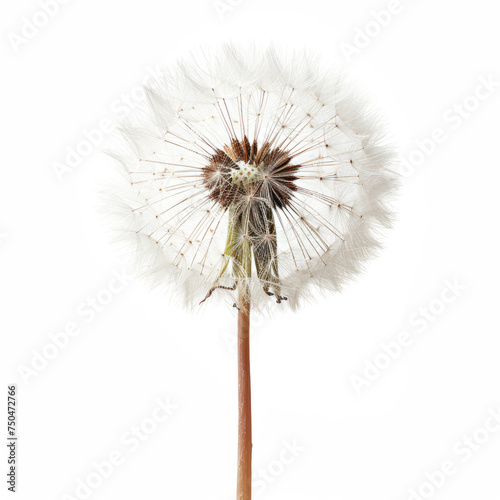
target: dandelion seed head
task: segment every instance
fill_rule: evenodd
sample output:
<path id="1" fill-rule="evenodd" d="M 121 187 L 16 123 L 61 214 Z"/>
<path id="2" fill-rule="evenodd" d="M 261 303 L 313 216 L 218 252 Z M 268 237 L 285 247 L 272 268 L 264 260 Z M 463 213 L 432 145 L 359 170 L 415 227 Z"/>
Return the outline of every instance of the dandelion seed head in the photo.
<path id="1" fill-rule="evenodd" d="M 396 158 L 379 116 L 339 70 L 323 71 L 311 53 L 289 55 L 272 47 L 264 51 L 228 45 L 215 54 L 207 54 L 183 61 L 145 89 L 149 104 L 121 128 L 122 143 L 113 154 L 118 161 L 127 182 L 115 188 L 114 227 L 133 258 L 133 270 L 156 286 L 164 286 L 190 307 L 220 299 L 234 304 L 242 285 L 251 297 L 252 307 L 263 310 L 273 307 L 298 307 L 301 301 L 310 297 L 314 289 L 338 291 L 380 250 L 380 230 L 391 225 L 393 215 L 389 202 L 398 184 L 393 169 Z"/>

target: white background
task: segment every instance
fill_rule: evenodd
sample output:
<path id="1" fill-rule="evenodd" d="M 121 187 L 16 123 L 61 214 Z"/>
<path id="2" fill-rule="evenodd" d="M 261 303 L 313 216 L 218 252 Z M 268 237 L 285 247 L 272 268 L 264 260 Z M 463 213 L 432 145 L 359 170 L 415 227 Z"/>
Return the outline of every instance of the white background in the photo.
<path id="1" fill-rule="evenodd" d="M 229 500 L 235 498 L 237 402 L 234 312 L 221 307 L 194 317 L 169 306 L 167 299 L 133 281 L 111 297 L 106 289 L 121 266 L 109 244 L 95 208 L 99 181 L 111 165 L 98 138 L 78 164 L 58 178 L 54 166 L 65 163 L 69 148 L 82 147 L 86 132 L 97 129 L 103 120 L 116 121 L 123 104 L 151 68 L 167 65 L 199 45 L 213 45 L 222 40 L 276 41 L 287 46 L 317 48 L 327 63 L 345 65 L 387 113 L 403 157 L 414 164 L 406 167 L 396 228 L 390 233 L 382 256 L 341 295 L 321 299 L 297 313 L 254 322 L 252 337 L 254 416 L 254 469 L 259 475 L 254 497 L 263 500 L 314 500 L 495 499 L 499 497 L 500 433 L 488 413 L 500 409 L 498 220 L 500 87 L 481 87 L 481 79 L 500 82 L 498 12 L 491 1 L 402 0 L 399 5 L 382 0 L 347 2 L 319 0 L 243 0 L 219 16 L 211 0 L 167 1 L 70 0 L 42 26 L 29 29 L 24 18 L 44 24 L 38 1 L 2 2 L 1 183 L 0 189 L 1 347 L 1 436 L 6 435 L 6 384 L 18 384 L 19 456 L 18 499 L 52 500 L 84 497 L 75 486 L 91 477 L 91 499 L 122 499 Z M 141 423 L 151 432 L 157 397 L 167 398 L 178 407 L 134 451 L 121 438 Z M 92 464 L 106 460 L 115 451 L 124 459 L 100 485 Z M 74 321 L 80 333 L 53 355 L 52 338 Z M 380 344 L 393 342 L 404 331 L 412 341 L 389 361 Z M 447 461 L 455 464 L 439 489 L 425 481 Z M 91 317 L 88 301 L 93 297 L 112 300 Z M 393 13 L 382 28 L 374 13 L 391 8 Z M 352 376 L 372 378 L 357 392 Z M 0 464 L 5 479 L 7 449 L 1 445 Z M 285 442 L 298 445 L 297 457 L 285 452 Z M 363 373 L 370 361 L 387 367 Z M 428 155 L 417 154 L 419 140 L 427 145 Z M 440 143 L 433 146 L 429 141 L 437 127 Z M 461 285 L 454 295 L 448 288 L 447 280 Z M 347 43 L 358 53 L 347 57 Z M 3 478 L 0 495 L 8 495 Z"/>

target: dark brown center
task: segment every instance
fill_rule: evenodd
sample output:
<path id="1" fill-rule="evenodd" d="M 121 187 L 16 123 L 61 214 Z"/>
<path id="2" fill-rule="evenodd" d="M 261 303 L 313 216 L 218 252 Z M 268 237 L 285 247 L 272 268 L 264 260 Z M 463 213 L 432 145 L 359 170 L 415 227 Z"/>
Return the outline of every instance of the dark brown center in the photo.
<path id="1" fill-rule="evenodd" d="M 203 167 L 203 181 L 209 192 L 210 198 L 216 201 L 225 208 L 240 202 L 248 196 L 266 200 L 271 209 L 282 209 L 290 202 L 293 192 L 298 189 L 295 183 L 297 179 L 296 174 L 300 166 L 291 164 L 292 158 L 287 151 L 278 147 L 274 148 L 267 141 L 260 148 L 255 140 L 251 145 L 246 135 L 242 141 L 234 139 L 222 149 L 218 149 L 210 158 L 207 166 Z"/>

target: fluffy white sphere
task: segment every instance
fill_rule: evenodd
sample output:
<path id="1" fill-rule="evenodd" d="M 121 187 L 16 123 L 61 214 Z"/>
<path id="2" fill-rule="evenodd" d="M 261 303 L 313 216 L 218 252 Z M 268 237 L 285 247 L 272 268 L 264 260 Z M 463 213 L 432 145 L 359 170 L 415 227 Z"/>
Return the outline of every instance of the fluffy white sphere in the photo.
<path id="1" fill-rule="evenodd" d="M 315 289 L 338 291 L 380 247 L 378 230 L 390 225 L 392 214 L 388 202 L 396 186 L 396 176 L 392 169 L 395 157 L 379 117 L 339 70 L 320 71 L 318 61 L 309 54 L 284 54 L 271 47 L 265 51 L 228 46 L 215 53 L 181 62 L 147 88 L 148 107 L 122 128 L 123 147 L 112 153 L 119 161 L 127 183 L 113 187 L 115 219 L 113 225 L 133 258 L 133 270 L 156 286 L 165 286 L 188 307 L 197 306 L 206 298 L 205 304 L 220 298 L 238 304 L 238 288 L 248 290 L 252 306 L 262 310 L 272 305 L 295 308 Z"/>

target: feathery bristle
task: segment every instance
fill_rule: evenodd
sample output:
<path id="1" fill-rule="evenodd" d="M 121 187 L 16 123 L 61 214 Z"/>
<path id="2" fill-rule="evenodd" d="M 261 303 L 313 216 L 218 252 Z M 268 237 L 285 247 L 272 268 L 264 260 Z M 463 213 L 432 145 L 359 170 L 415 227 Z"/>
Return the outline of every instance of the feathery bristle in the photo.
<path id="1" fill-rule="evenodd" d="M 173 285 L 175 291 L 189 307 L 221 297 L 235 303 L 239 283 L 250 293 L 253 308 L 262 309 L 276 302 L 296 308 L 312 287 L 336 291 L 351 277 L 362 270 L 364 263 L 379 250 L 378 230 L 391 224 L 392 212 L 387 204 L 397 185 L 397 177 L 391 169 L 395 160 L 393 149 L 388 145 L 381 121 L 339 71 L 322 72 L 308 55 L 286 56 L 271 48 L 264 52 L 228 46 L 210 59 L 179 63 L 178 67 L 158 80 L 148 89 L 149 111 L 123 127 L 125 151 L 119 156 L 129 183 L 120 194 L 120 207 L 129 207 L 115 226 L 126 240 L 134 239 L 135 270 L 156 285 Z"/>

